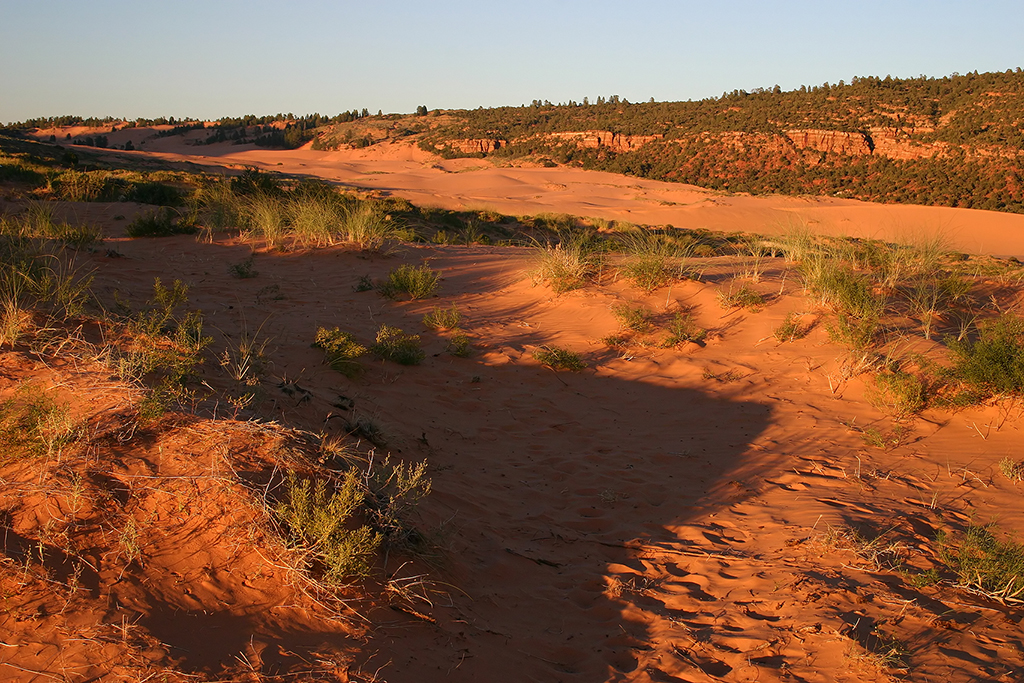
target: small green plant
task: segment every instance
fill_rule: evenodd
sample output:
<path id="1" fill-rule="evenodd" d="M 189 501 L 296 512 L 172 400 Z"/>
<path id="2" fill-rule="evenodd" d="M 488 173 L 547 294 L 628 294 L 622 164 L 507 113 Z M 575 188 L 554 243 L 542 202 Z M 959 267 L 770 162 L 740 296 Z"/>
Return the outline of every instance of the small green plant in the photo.
<path id="1" fill-rule="evenodd" d="M 375 287 L 369 275 L 362 275 L 353 289 L 358 293 L 375 290 Z"/>
<path id="2" fill-rule="evenodd" d="M 706 329 L 699 327 L 691 314 L 677 313 L 667 327 L 668 335 L 662 343 L 663 347 L 668 348 L 675 347 L 686 342 L 690 342 L 699 344 L 703 343 L 707 336 L 708 332 Z"/>
<path id="3" fill-rule="evenodd" d="M 971 523 L 960 538 L 952 538 L 946 534 L 939 536 L 940 557 L 958 576 L 956 587 L 987 597 L 1005 604 L 1024 604 L 1024 544 L 1008 539 L 1000 540 L 996 535 L 997 530 L 995 524 L 979 525 Z"/>
<path id="4" fill-rule="evenodd" d="M 229 273 L 234 277 L 242 279 L 256 278 L 259 273 L 254 266 L 255 254 L 251 254 L 249 257 L 242 261 L 229 266 Z"/>
<path id="5" fill-rule="evenodd" d="M 339 228 L 342 236 L 345 240 L 362 250 L 371 251 L 380 251 L 386 248 L 388 243 L 408 236 L 408 232 L 389 215 L 383 215 L 367 204 L 361 204 L 343 214 Z"/>
<path id="6" fill-rule="evenodd" d="M 371 352 L 383 359 L 388 360 L 404 365 L 417 365 L 425 359 L 426 354 L 420 347 L 420 336 L 407 334 L 400 329 L 385 324 L 380 327 L 376 336 L 376 343 L 370 347 Z"/>
<path id="7" fill-rule="evenodd" d="M 402 265 L 389 273 L 387 279 L 378 287 L 381 294 L 392 299 L 396 299 L 403 295 L 407 295 L 413 300 L 429 297 L 436 291 L 440 280 L 440 273 L 431 269 L 425 265 L 416 267 L 409 265 Z"/>
<path id="8" fill-rule="evenodd" d="M 716 297 L 723 308 L 745 308 L 753 312 L 759 311 L 764 303 L 764 297 L 745 284 L 737 289 L 732 285 L 726 290 L 719 290 Z"/>
<path id="9" fill-rule="evenodd" d="M 458 357 L 468 357 L 471 353 L 472 349 L 469 336 L 457 328 L 452 330 L 452 334 L 447 343 L 446 350 L 452 355 Z"/>
<path id="10" fill-rule="evenodd" d="M 162 237 L 180 234 L 194 234 L 198 229 L 194 226 L 177 219 L 177 215 L 172 209 L 164 208 L 156 211 L 139 215 L 125 229 L 126 235 L 133 238 L 144 237 Z"/>
<path id="11" fill-rule="evenodd" d="M 650 330 L 652 326 L 650 319 L 650 313 L 643 306 L 633 306 L 624 302 L 618 302 L 612 306 L 612 312 L 622 328 L 634 332 L 644 332 Z"/>
<path id="12" fill-rule="evenodd" d="M 897 370 L 895 371 L 884 371 L 874 376 L 866 394 L 868 401 L 878 409 L 890 415 L 894 420 L 899 421 L 905 420 L 921 411 L 925 404 L 925 391 L 924 386 L 919 378 L 913 374 Z"/>
<path id="13" fill-rule="evenodd" d="M 1018 394 L 1024 391 L 1024 320 L 1014 315 L 1004 315 L 995 321 L 980 327 L 977 341 L 963 340 L 947 337 L 946 342 L 951 354 L 952 366 L 949 373 L 952 379 L 969 388 L 976 396 L 983 397 L 1002 394 Z"/>
<path id="14" fill-rule="evenodd" d="M 426 327 L 437 330 L 452 330 L 458 327 L 461 320 L 461 313 L 454 304 L 447 308 L 435 307 L 428 313 L 424 315 L 423 322 Z"/>
<path id="15" fill-rule="evenodd" d="M 361 367 L 357 359 L 366 353 L 367 349 L 356 341 L 354 335 L 348 332 L 344 332 L 336 327 L 329 330 L 320 326 L 317 330 L 313 346 L 324 350 L 328 364 L 335 370 L 351 378 L 360 372 Z"/>
<path id="16" fill-rule="evenodd" d="M 800 317 L 794 313 L 790 312 L 786 316 L 781 324 L 773 331 L 773 335 L 778 342 L 782 343 L 791 342 L 804 337 L 807 333 L 805 327 L 801 324 Z"/>
<path id="17" fill-rule="evenodd" d="M 579 354 L 569 350 L 554 346 L 544 346 L 533 353 L 533 357 L 543 365 L 554 370 L 558 370 L 581 371 L 587 367 L 586 363 Z"/>
<path id="18" fill-rule="evenodd" d="M 24 457 L 45 456 L 50 457 L 59 456 L 63 450 L 77 440 L 80 430 L 72 418 L 67 404 L 58 402 L 37 387 L 24 384 L 12 397 L 0 402 L 0 465 Z"/>
<path id="19" fill-rule="evenodd" d="M 359 579 L 369 575 L 382 536 L 366 525 L 355 525 L 354 519 L 364 503 L 365 493 L 361 485 L 358 469 L 351 469 L 346 474 L 340 485 L 332 490 L 325 479 L 310 480 L 290 473 L 285 485 L 283 500 L 272 509 L 284 526 L 293 545 L 305 551 L 327 580 L 334 582 Z"/>
<path id="20" fill-rule="evenodd" d="M 421 499 L 428 495 L 431 489 L 431 483 L 426 474 L 427 465 L 426 461 L 415 464 L 409 463 L 391 464 L 389 456 L 370 466 L 366 480 L 366 505 L 368 522 L 379 532 L 387 546 L 391 548 L 411 548 L 421 539 L 409 521 L 412 511 Z"/>
<path id="21" fill-rule="evenodd" d="M 998 466 L 1002 474 L 1010 481 L 1016 483 L 1024 481 L 1024 462 L 1019 461 L 1008 457 L 1004 457 L 999 461 Z"/>

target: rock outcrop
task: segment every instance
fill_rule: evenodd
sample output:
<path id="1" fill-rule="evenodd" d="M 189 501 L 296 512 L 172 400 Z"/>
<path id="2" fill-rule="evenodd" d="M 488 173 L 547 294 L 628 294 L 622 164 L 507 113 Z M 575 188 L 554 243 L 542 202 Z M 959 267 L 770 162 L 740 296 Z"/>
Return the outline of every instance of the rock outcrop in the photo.
<path id="1" fill-rule="evenodd" d="M 547 134 L 545 138 L 551 140 L 557 140 L 574 141 L 579 148 L 594 149 L 605 148 L 615 152 L 626 152 L 635 150 L 648 143 L 662 138 L 662 134 L 646 135 L 632 135 L 618 134 L 608 131 L 580 131 L 576 132 L 562 132 Z"/>

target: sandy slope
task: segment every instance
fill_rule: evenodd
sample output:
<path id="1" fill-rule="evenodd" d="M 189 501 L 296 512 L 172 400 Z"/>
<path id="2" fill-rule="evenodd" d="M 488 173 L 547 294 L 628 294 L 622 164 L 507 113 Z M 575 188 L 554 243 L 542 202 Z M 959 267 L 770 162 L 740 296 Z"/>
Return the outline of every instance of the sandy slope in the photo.
<path id="1" fill-rule="evenodd" d="M 260 412 L 264 418 L 336 435 L 354 417 L 370 418 L 384 430 L 393 457 L 428 462 L 434 491 L 420 506 L 417 524 L 440 550 L 440 561 L 390 556 L 384 573 L 399 577 L 426 575 L 427 599 L 413 602 L 418 616 L 378 603 L 360 605 L 371 625 L 332 623 L 290 583 L 270 540 L 241 532 L 258 522 L 242 491 L 221 479 L 229 470 L 261 472 L 274 465 L 260 439 L 235 435 L 245 425 L 199 421 L 132 445 L 92 453 L 121 483 L 145 476 L 121 514 L 132 514 L 149 540 L 137 565 L 89 554 L 98 574 L 82 603 L 56 601 L 5 564 L 4 588 L 15 606 L 1 623 L 0 672 L 10 681 L 64 674 L 129 680 L 163 670 L 172 680 L 265 680 L 316 669 L 310 680 L 453 681 L 866 681 L 896 674 L 865 655 L 890 635 L 904 645 L 910 678 L 916 681 L 1016 680 L 1024 665 L 1021 612 L 945 587 L 923 587 L 854 553 L 832 529 L 856 528 L 869 537 L 885 531 L 914 573 L 933 566 L 935 532 L 997 517 L 1006 530 L 1024 532 L 1021 489 L 998 474 L 998 459 L 1022 452 L 1019 405 L 922 415 L 905 445 L 886 451 L 867 447 L 858 429 L 890 424 L 863 399 L 864 383 L 840 376 L 841 355 L 819 323 L 806 339 L 779 345 L 771 333 L 788 311 L 816 313 L 780 262 L 771 262 L 757 290 L 776 295 L 760 313 L 722 310 L 714 294 L 736 274 L 737 263 L 717 258 L 701 282 L 685 281 L 647 296 L 615 280 L 559 297 L 529 281 L 527 253 L 512 248 L 406 246 L 388 258 L 335 249 L 257 253 L 255 279 L 232 278 L 227 267 L 247 257 L 252 247 L 229 240 L 206 244 L 187 237 L 132 241 L 118 236 L 124 224 L 97 207 L 94 214 L 111 232 L 104 249 L 85 256 L 101 300 L 145 300 L 155 277 L 189 283 L 191 303 L 204 311 L 217 355 L 247 332 L 268 343 Z M 649 210 L 652 222 L 687 225 L 681 216 L 740 217 L 729 229 L 765 229 L 768 215 L 851 216 L 849 225 L 874 230 L 878 212 L 922 219 L 930 210 L 823 200 L 727 198 L 691 188 L 563 169 L 438 170 L 410 149 L 392 149 L 395 159 L 336 153 L 224 150 L 216 164 L 265 164 L 425 199 L 508 210 L 556 210 L 618 218 Z M 428 360 L 413 368 L 373 360 L 354 381 L 330 370 L 310 343 L 318 326 L 341 326 L 368 343 L 383 322 L 423 335 Z M 627 354 L 612 353 L 599 340 L 619 329 L 609 307 L 619 301 L 642 302 L 664 319 L 685 308 L 712 332 L 706 345 L 659 349 L 660 332 Z M 37 366 L 28 352 L 3 350 L 0 395 L 28 377 L 68 388 L 83 413 L 110 414 L 125 398 L 116 387 L 100 392 L 102 374 L 73 381 L 78 366 Z M 353 288 L 363 275 L 378 280 L 399 264 L 425 262 L 445 274 L 438 299 L 397 303 Z M 420 319 L 433 305 L 457 304 L 476 351 L 465 360 L 445 354 L 445 334 L 425 330 Z M 591 367 L 580 373 L 555 373 L 538 365 L 531 352 L 550 343 L 583 353 Z M 43 524 L 18 489 L 7 489 L 5 525 L 27 539 Z M 990 238 L 1023 217 L 937 209 Z M 43 497 L 36 480 L 7 467 L 0 476 Z M 1014 294 L 987 282 L 1006 307 Z M 644 193 L 680 204 L 666 207 L 638 197 Z M 993 251 L 1014 251 L 1009 233 Z M 117 639 L 118 623 L 136 635 Z M 56 478 L 48 495 L 62 495 Z"/>
<path id="2" fill-rule="evenodd" d="M 683 184 L 662 182 L 578 169 L 497 166 L 485 159 L 442 160 L 408 143 L 383 143 L 360 150 L 318 152 L 308 148 L 287 151 L 259 149 L 251 145 L 234 146 L 227 143 L 197 147 L 185 143 L 189 136 L 147 140 L 146 151 L 162 158 L 230 168 L 249 166 L 328 179 L 348 186 L 380 190 L 409 199 L 415 203 L 453 209 L 488 209 L 516 216 L 552 212 L 654 225 L 777 234 L 804 223 L 817 233 L 910 242 L 941 234 L 953 248 L 970 253 L 984 253 L 1024 258 L 1024 215 L 950 208 L 875 204 L 837 198 L 729 195 Z M 118 135 L 139 137 L 139 132 L 128 130 L 110 134 L 112 144 Z"/>

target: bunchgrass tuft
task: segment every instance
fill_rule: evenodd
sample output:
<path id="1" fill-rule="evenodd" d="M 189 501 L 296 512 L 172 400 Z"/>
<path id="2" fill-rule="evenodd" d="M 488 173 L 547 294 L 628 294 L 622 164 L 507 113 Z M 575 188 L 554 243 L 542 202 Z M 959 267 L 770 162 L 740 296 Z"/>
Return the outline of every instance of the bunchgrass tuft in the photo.
<path id="1" fill-rule="evenodd" d="M 764 304 L 764 297 L 745 284 L 738 288 L 731 284 L 728 290 L 719 290 L 716 297 L 723 308 L 745 308 L 753 312 L 759 311 Z"/>
<path id="2" fill-rule="evenodd" d="M 177 214 L 171 209 L 165 207 L 156 211 L 139 215 L 125 229 L 127 236 L 135 238 L 142 237 L 163 237 L 181 234 L 193 234 L 197 231 L 196 227 L 178 219 Z"/>
<path id="3" fill-rule="evenodd" d="M 583 287 L 596 276 L 605 261 L 596 240 L 585 234 L 574 233 L 553 244 L 537 244 L 534 253 L 535 265 L 530 274 L 535 283 L 547 282 L 556 293 L 563 293 Z"/>
<path id="4" fill-rule="evenodd" d="M 997 530 L 994 524 L 982 525 L 970 524 L 961 536 L 956 538 L 945 535 L 940 536 L 939 541 L 941 550 L 940 557 L 957 575 L 957 587 L 1006 604 L 1024 604 L 1024 545 L 1011 539 L 1001 539 L 997 537 Z"/>

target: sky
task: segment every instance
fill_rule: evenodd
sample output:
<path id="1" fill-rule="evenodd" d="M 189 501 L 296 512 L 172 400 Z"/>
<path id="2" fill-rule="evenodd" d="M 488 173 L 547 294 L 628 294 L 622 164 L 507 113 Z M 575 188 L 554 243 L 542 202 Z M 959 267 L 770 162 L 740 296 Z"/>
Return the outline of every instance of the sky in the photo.
<path id="1" fill-rule="evenodd" d="M 106 0 L 0 0 L 0 123 L 56 115 L 201 118 L 282 113 L 333 115 L 350 109 L 410 113 L 420 105 L 434 108 L 469 108 L 527 104 L 536 99 L 563 102 L 616 94 L 631 101 L 674 101 L 718 96 L 727 91 L 779 85 L 785 90 L 865 76 L 933 76 L 1024 67 L 1024 0 L 922 0 L 845 2 L 745 0 L 634 0 L 627 2 L 560 0 L 289 0 L 177 0 L 173 2 Z"/>

